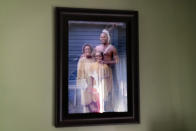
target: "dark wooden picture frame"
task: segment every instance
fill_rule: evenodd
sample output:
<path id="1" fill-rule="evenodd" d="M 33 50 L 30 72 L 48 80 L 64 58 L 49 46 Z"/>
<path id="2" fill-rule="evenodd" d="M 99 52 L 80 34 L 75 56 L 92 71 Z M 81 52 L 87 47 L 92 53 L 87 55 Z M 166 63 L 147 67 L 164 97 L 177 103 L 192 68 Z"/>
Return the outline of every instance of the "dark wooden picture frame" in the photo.
<path id="1" fill-rule="evenodd" d="M 55 55 L 56 53 L 55 60 L 55 127 L 76 126 L 94 125 L 101 124 L 128 123 L 139 123 L 139 86 L 139 61 L 138 52 L 139 48 L 138 41 L 138 11 L 116 10 L 90 9 L 76 8 L 70 8 L 56 7 L 55 10 L 55 40 Z M 71 28 L 68 21 L 79 21 L 79 23 L 85 23 L 85 21 L 89 22 L 93 21 L 95 23 L 105 22 L 116 23 L 123 23 L 127 26 L 124 30 L 125 37 L 123 38 L 125 42 L 124 47 L 122 52 L 125 52 L 126 56 L 126 73 L 122 75 L 126 76 L 126 99 L 127 103 L 126 107 L 127 111 L 119 111 L 96 113 L 98 112 L 82 113 L 69 113 L 69 101 L 71 101 L 69 89 L 69 78 L 71 66 L 69 64 L 71 57 L 70 52 L 70 48 L 81 48 L 76 46 L 72 47 L 70 37 L 71 32 Z M 99 40 L 99 36 L 95 37 Z M 83 34 L 82 32 L 77 34 Z"/>

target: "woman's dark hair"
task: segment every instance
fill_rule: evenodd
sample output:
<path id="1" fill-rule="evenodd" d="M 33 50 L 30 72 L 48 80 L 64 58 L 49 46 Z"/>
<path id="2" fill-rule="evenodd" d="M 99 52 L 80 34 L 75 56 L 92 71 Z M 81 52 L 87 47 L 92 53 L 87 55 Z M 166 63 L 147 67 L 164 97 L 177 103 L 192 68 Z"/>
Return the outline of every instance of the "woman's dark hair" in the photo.
<path id="1" fill-rule="evenodd" d="M 82 53 L 84 53 L 85 49 L 86 46 L 90 47 L 91 52 L 92 54 L 93 49 L 91 45 L 89 44 L 84 44 L 82 48 Z"/>

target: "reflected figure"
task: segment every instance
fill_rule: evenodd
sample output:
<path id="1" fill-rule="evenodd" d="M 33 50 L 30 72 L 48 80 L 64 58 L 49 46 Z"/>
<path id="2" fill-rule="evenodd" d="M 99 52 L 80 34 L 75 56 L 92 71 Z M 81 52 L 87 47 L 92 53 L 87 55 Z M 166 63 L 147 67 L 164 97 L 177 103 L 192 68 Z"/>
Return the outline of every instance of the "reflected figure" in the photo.
<path id="1" fill-rule="evenodd" d="M 86 111 L 90 112 L 99 113 L 100 111 L 100 99 L 99 95 L 100 96 L 98 91 L 95 87 L 94 89 L 95 81 L 95 79 L 91 76 L 89 76 L 87 80 L 87 84 L 88 84 L 87 88 L 86 88 L 84 93 L 85 101 L 85 105 Z"/>

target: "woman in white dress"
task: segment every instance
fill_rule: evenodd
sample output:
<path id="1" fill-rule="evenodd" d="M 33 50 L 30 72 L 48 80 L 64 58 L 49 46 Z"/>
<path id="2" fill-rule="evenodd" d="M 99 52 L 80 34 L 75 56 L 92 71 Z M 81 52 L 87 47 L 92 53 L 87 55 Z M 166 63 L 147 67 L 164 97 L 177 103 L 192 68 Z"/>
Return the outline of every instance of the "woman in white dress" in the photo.
<path id="1" fill-rule="evenodd" d="M 110 67 L 106 64 L 104 64 L 103 59 L 103 53 L 98 51 L 95 54 L 95 62 L 91 64 L 90 69 L 90 77 L 93 77 L 94 82 L 93 83 L 93 89 L 94 87 L 97 91 L 99 96 L 99 105 L 100 107 L 99 112 L 101 113 L 105 112 L 104 107 L 104 102 L 107 101 L 108 101 L 108 95 L 112 90 L 113 86 L 112 77 L 112 71 Z"/>
<path id="2" fill-rule="evenodd" d="M 92 56 L 92 51 L 93 49 L 91 45 L 89 44 L 85 44 L 82 49 L 83 54 L 81 56 L 78 62 L 77 69 L 77 81 L 76 86 L 79 90 L 80 88 L 81 94 L 81 98 L 79 103 L 83 106 L 83 112 L 81 113 L 85 113 L 88 112 L 85 107 L 85 102 L 86 104 L 85 99 L 84 92 L 88 85 L 87 80 L 89 76 L 89 70 L 91 66 L 92 63 L 94 63 L 94 58 Z"/>

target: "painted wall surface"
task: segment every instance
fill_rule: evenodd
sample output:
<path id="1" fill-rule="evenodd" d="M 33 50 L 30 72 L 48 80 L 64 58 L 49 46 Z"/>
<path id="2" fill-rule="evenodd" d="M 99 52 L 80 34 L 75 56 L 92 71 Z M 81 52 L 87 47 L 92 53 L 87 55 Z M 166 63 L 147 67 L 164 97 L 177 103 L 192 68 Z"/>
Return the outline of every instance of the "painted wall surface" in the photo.
<path id="1" fill-rule="evenodd" d="M 195 94 L 196 90 L 195 86 L 196 76 L 195 44 L 196 40 L 196 17 L 195 13 L 196 2 L 192 0 L 127 0 L 37 0 L 0 0 L 0 131 L 91 131 L 109 131 L 107 130 L 120 131 L 196 131 L 196 126 L 195 122 L 196 116 L 196 106 L 195 102 L 196 96 Z M 53 11 L 55 6 L 69 7 L 92 8 L 134 10 L 139 10 L 139 38 L 140 86 L 141 100 L 140 98 L 141 112 L 141 124 L 114 125 L 82 127 L 56 128 L 53 125 L 53 112 L 54 98 L 53 94 L 54 88 L 54 15 Z"/>

